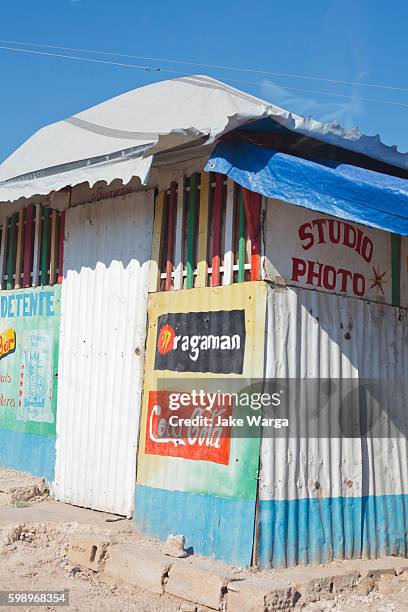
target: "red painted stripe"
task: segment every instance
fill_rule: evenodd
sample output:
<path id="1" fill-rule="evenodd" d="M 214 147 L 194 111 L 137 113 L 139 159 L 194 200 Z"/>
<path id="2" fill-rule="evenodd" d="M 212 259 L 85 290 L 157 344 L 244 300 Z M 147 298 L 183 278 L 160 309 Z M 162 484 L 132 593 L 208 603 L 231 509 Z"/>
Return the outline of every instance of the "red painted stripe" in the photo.
<path id="1" fill-rule="evenodd" d="M 223 194 L 224 186 L 223 184 L 224 180 L 224 175 L 217 173 L 215 176 L 216 185 L 215 183 L 214 207 L 213 216 L 213 233 L 212 256 L 212 265 L 211 286 L 216 286 L 220 285 L 221 239 L 222 215 Z"/>
<path id="2" fill-rule="evenodd" d="M 261 275 L 260 264 L 260 251 L 261 229 L 261 195 L 242 188 L 245 209 L 248 227 L 248 231 L 251 242 L 251 280 L 259 280 Z"/>
<path id="3" fill-rule="evenodd" d="M 27 288 L 31 286 L 31 276 L 33 261 L 33 231 L 34 209 L 34 205 L 32 204 L 27 207 L 26 214 L 25 234 L 24 249 L 23 276 L 23 287 Z"/>
<path id="4" fill-rule="evenodd" d="M 177 197 L 177 182 L 172 182 L 170 186 L 170 193 L 168 201 L 168 221 L 167 234 L 168 238 L 167 243 L 166 278 L 165 290 L 171 290 L 172 278 L 171 276 L 174 268 L 174 260 L 173 262 L 174 254 L 175 228 Z"/>
<path id="5" fill-rule="evenodd" d="M 57 282 L 62 284 L 63 276 L 63 264 L 64 246 L 65 224 L 65 211 L 62 211 L 60 217 L 59 239 L 58 252 L 58 275 Z"/>

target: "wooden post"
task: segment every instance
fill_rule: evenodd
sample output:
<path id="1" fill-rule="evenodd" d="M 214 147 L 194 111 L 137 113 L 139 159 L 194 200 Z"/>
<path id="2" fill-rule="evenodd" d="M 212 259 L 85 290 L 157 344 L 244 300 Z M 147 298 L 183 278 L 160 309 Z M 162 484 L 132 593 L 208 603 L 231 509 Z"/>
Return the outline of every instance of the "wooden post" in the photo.
<path id="1" fill-rule="evenodd" d="M 22 256 L 23 244 L 24 215 L 24 208 L 22 207 L 19 211 L 18 215 L 17 236 L 16 259 L 14 286 L 18 290 L 21 286 Z"/>
<path id="2" fill-rule="evenodd" d="M 186 288 L 194 288 L 194 283 L 195 253 L 196 239 L 195 232 L 196 234 L 197 201 L 197 186 L 198 176 L 195 172 L 190 178 L 189 184 L 190 188 L 189 197 L 188 218 L 187 251 L 187 265 Z"/>
<path id="3" fill-rule="evenodd" d="M 8 250 L 7 273 L 7 281 L 6 288 L 9 290 L 13 288 L 13 275 L 15 268 L 16 242 L 16 228 L 18 213 L 16 213 L 11 216 L 10 222 L 10 226 L 8 240 Z"/>
<path id="4" fill-rule="evenodd" d="M 65 210 L 60 215 L 59 236 L 58 241 L 59 239 L 58 250 L 58 273 L 57 282 L 62 284 L 63 276 L 63 262 L 64 248 L 65 226 Z"/>
<path id="5" fill-rule="evenodd" d="M 162 233 L 164 206 L 164 202 L 165 192 L 163 191 L 156 196 L 152 243 L 150 267 L 150 271 L 149 292 L 155 292 L 159 290 L 160 286 L 160 253 Z"/>
<path id="6" fill-rule="evenodd" d="M 176 219 L 175 238 L 174 261 L 174 278 L 173 285 L 175 290 L 183 288 L 183 231 L 184 217 L 185 195 L 185 180 L 183 176 L 178 180 L 177 195 L 177 210 Z"/>
<path id="7" fill-rule="evenodd" d="M 207 286 L 208 268 L 207 261 L 208 255 L 207 251 L 208 247 L 209 211 L 209 207 L 211 190 L 211 175 L 206 172 L 201 173 L 200 188 L 200 199 L 199 222 L 198 232 L 197 255 L 197 272 L 196 287 L 203 287 Z"/>
<path id="8" fill-rule="evenodd" d="M 50 273 L 49 284 L 52 285 L 55 283 L 56 277 L 56 264 L 57 242 L 57 227 L 58 213 L 56 210 L 52 210 L 51 217 L 51 232 L 50 255 Z"/>
<path id="9" fill-rule="evenodd" d="M 177 200 L 177 184 L 173 181 L 170 186 L 170 193 L 168 201 L 168 213 L 167 236 L 167 249 L 166 272 L 166 278 L 165 289 L 170 291 L 172 284 L 172 274 L 174 266 L 174 241 Z"/>
<path id="10" fill-rule="evenodd" d="M 26 214 L 25 241 L 24 252 L 23 275 L 23 287 L 26 288 L 30 287 L 31 283 L 32 262 L 33 258 L 33 227 L 34 205 L 32 204 L 27 207 Z"/>
<path id="11" fill-rule="evenodd" d="M 32 287 L 33 285 L 34 287 L 38 285 L 39 271 L 40 254 L 41 242 L 41 205 L 37 203 L 36 207 L 35 222 L 34 244 L 33 265 Z"/>
<path id="12" fill-rule="evenodd" d="M 49 239 L 49 226 L 50 208 L 43 208 L 43 222 L 42 233 L 41 256 L 41 285 L 43 286 L 47 285 L 48 278 L 49 256 Z"/>
<path id="13" fill-rule="evenodd" d="M 244 204 L 250 239 L 251 241 L 251 280 L 260 280 L 260 246 L 261 237 L 260 232 L 261 224 L 260 220 L 261 212 L 261 195 L 250 191 L 243 187 L 243 194 Z"/>
<path id="14" fill-rule="evenodd" d="M 212 265 L 211 286 L 218 286 L 220 283 L 220 265 L 221 257 L 220 259 L 221 239 L 222 215 L 223 186 L 224 176 L 218 173 L 215 175 L 216 179 L 215 193 L 214 200 L 213 225 Z"/>
<path id="15" fill-rule="evenodd" d="M 244 282 L 245 278 L 245 271 L 246 249 L 245 221 L 245 215 L 242 190 L 240 188 L 238 197 L 239 213 L 239 232 L 238 255 L 238 282 Z"/>
<path id="16" fill-rule="evenodd" d="M 225 230 L 225 239 L 224 241 L 225 245 L 224 252 L 224 262 L 223 285 L 228 285 L 232 284 L 233 280 L 234 250 L 234 184 L 231 179 L 227 179 L 227 192 L 226 207 Z"/>

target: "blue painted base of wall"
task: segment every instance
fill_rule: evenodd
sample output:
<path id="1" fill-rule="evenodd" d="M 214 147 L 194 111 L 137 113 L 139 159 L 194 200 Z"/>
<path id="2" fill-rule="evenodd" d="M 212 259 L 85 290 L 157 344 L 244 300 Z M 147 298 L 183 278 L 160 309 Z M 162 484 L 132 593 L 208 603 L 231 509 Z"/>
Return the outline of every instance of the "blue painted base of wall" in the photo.
<path id="1" fill-rule="evenodd" d="M 0 465 L 31 473 L 38 476 L 46 478 L 51 483 L 54 479 L 54 473 L 56 453 L 55 448 L 55 437 L 40 436 L 31 434 L 0 429 Z"/>
<path id="2" fill-rule="evenodd" d="M 252 553 L 255 505 L 255 500 L 230 499 L 195 493 L 152 488 L 147 486 L 136 485 L 134 518 L 135 526 L 142 532 L 165 541 L 169 534 L 183 534 L 186 539 L 186 547 L 193 547 L 195 553 L 219 559 L 229 563 L 245 566 L 250 565 Z"/>
<path id="3" fill-rule="evenodd" d="M 312 563 L 322 563 L 333 559 L 360 558 L 358 557 L 373 558 L 383 555 L 408 556 L 408 495 L 386 495 L 388 496 L 344 497 L 323 499 L 311 498 L 287 501 L 268 500 L 260 502 L 260 519 L 259 564 L 263 567 L 281 567 Z"/>

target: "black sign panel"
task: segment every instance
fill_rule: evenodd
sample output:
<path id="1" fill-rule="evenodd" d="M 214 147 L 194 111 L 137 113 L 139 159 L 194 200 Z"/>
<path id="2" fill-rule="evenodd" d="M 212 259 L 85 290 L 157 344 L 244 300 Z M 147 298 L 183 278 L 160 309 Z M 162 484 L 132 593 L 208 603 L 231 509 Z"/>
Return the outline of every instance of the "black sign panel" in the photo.
<path id="1" fill-rule="evenodd" d="M 179 372 L 201 372 L 242 374 L 245 348 L 245 310 L 240 310 L 226 311 L 199 312 L 189 313 L 172 313 L 161 315 L 158 319 L 158 325 L 155 362 L 155 370 L 169 370 Z"/>

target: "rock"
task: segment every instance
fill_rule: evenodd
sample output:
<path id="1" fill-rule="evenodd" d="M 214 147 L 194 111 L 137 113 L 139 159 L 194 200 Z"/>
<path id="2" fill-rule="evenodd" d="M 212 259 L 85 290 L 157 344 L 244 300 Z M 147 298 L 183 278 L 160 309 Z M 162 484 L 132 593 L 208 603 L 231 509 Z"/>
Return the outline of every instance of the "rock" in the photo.
<path id="1" fill-rule="evenodd" d="M 175 562 L 170 569 L 169 575 L 165 590 L 169 594 L 194 603 L 200 605 L 213 609 L 218 610 L 222 602 L 223 596 L 226 590 L 227 579 L 224 576 L 213 573 L 207 569 L 205 563 L 196 562 L 193 566 L 187 562 Z"/>
<path id="2" fill-rule="evenodd" d="M 73 564 L 82 566 L 95 571 L 100 571 L 102 565 L 105 559 L 106 552 L 110 543 L 95 536 L 75 536 L 70 539 L 68 551 L 68 561 Z"/>
<path id="3" fill-rule="evenodd" d="M 22 532 L 22 524 L 11 524 L 4 527 L 0 528 L 0 549 L 13 543 L 19 540 Z"/>
<path id="4" fill-rule="evenodd" d="M 177 558 L 183 558 L 188 556 L 188 552 L 184 549 L 185 543 L 185 539 L 184 535 L 176 535 L 170 534 L 168 537 L 163 551 L 165 555 Z"/>
<path id="5" fill-rule="evenodd" d="M 229 582 L 228 586 L 227 603 L 227 608 L 228 612 L 236 610 L 240 612 L 260 612 L 280 610 L 292 610 L 299 599 L 300 595 L 294 587 L 286 586 L 281 579 L 257 578 L 252 578 Z"/>
<path id="6" fill-rule="evenodd" d="M 120 579 L 133 585 L 159 594 L 163 593 L 165 578 L 167 577 L 171 564 L 167 557 L 152 550 L 141 548 L 133 544 L 117 544 L 109 548 L 108 557 L 104 571 L 107 576 Z"/>
<path id="7" fill-rule="evenodd" d="M 367 576 L 363 578 L 357 583 L 355 590 L 356 593 L 360 595 L 366 596 L 374 589 L 375 583 L 375 579 L 372 577 Z"/>

